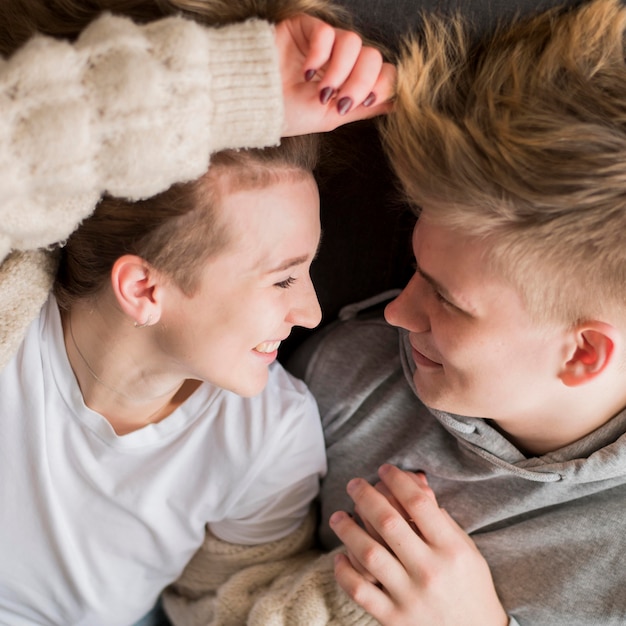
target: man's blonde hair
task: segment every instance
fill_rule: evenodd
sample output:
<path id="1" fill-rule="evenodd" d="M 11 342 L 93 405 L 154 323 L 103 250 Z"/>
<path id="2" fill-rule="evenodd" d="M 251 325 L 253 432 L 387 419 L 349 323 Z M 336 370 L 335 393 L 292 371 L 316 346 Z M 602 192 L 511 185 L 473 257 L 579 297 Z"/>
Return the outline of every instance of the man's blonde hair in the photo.
<path id="1" fill-rule="evenodd" d="M 596 0 L 572 10 L 552 10 L 500 29 L 485 42 L 473 43 L 462 20 L 425 19 L 423 38 L 406 43 L 400 63 L 397 103 L 383 130 L 387 151 L 410 202 L 440 224 L 489 241 L 490 264 L 521 291 L 531 314 L 538 319 L 572 323 L 615 308 L 626 311 L 626 64 L 624 60 L 626 9 L 616 0 Z"/>

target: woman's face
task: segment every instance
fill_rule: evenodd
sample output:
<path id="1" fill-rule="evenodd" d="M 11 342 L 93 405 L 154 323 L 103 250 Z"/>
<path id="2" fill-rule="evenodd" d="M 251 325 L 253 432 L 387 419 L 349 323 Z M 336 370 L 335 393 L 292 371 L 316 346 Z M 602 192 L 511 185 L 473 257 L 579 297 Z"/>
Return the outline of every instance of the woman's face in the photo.
<path id="1" fill-rule="evenodd" d="M 257 395 L 267 383 L 268 367 L 276 358 L 278 346 L 290 333 L 293 326 L 314 327 L 321 321 L 321 311 L 309 274 L 310 267 L 320 241 L 319 195 L 314 179 L 309 175 L 295 177 L 286 175 L 277 182 L 263 188 L 223 193 L 216 217 L 225 223 L 229 242 L 222 251 L 208 259 L 201 273 L 198 289 L 192 296 L 186 296 L 176 286 L 168 285 L 157 337 L 159 348 L 169 365 L 186 377 L 204 380 L 244 396 Z"/>

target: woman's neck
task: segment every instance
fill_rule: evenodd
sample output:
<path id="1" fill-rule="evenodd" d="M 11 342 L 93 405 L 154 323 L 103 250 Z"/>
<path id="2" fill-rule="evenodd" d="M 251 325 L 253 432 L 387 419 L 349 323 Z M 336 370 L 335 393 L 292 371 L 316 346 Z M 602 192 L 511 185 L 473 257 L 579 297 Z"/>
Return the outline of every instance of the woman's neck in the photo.
<path id="1" fill-rule="evenodd" d="M 88 307 L 78 304 L 62 316 L 66 351 L 86 405 L 107 419 L 119 436 L 165 419 L 199 387 L 200 381 L 187 380 L 171 371 L 162 363 L 154 346 L 154 338 L 149 334 L 154 329 L 139 329 L 118 309 L 104 302 L 95 307 Z"/>

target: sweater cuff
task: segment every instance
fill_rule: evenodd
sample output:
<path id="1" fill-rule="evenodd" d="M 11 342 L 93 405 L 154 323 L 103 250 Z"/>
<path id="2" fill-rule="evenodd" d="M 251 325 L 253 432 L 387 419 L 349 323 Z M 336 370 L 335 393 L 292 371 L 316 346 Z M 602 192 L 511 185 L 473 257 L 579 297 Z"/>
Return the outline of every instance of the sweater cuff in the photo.
<path id="1" fill-rule="evenodd" d="M 30 324 L 37 316 L 48 296 L 53 283 L 57 262 L 55 254 L 41 249 L 28 252 L 14 252 L 4 259 L 0 267 L 0 297 L 2 301 L 2 314 L 0 318 L 0 371 L 5 366 L 17 350 Z"/>
<path id="2" fill-rule="evenodd" d="M 244 23 L 225 27 L 213 32 L 209 40 L 210 53 L 209 58 L 212 84 L 213 116 L 211 123 L 214 151 L 235 146 L 253 148 L 279 144 L 284 116 L 284 108 L 281 79 L 273 26 L 266 22 L 258 20 L 250 20 Z"/>

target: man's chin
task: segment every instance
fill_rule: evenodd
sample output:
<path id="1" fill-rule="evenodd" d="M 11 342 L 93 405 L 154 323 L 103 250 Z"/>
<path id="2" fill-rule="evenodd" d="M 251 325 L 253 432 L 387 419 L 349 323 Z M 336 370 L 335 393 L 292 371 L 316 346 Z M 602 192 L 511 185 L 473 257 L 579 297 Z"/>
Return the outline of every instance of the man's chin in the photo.
<path id="1" fill-rule="evenodd" d="M 435 381 L 427 380 L 416 371 L 413 378 L 414 383 L 417 394 L 422 403 L 432 409 L 450 413 L 455 413 L 455 409 L 458 405 L 442 387 L 442 385 L 435 384 Z"/>

